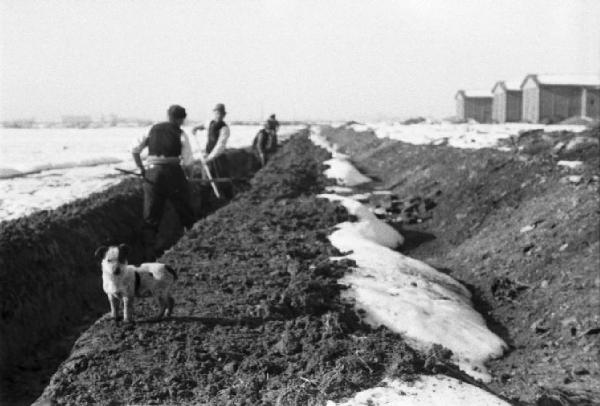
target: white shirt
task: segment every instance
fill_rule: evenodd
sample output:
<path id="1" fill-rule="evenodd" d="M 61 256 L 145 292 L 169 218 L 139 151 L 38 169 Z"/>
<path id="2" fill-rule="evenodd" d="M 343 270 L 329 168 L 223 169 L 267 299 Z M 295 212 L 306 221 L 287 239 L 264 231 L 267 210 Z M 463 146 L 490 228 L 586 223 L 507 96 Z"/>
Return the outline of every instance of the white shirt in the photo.
<path id="1" fill-rule="evenodd" d="M 182 129 L 181 138 L 181 150 L 180 161 L 182 166 L 191 166 L 193 163 L 193 155 L 191 146 L 188 135 Z M 148 145 L 149 133 L 144 134 L 144 135 L 137 139 L 131 151 L 133 153 L 140 154 Z M 147 161 L 149 164 L 154 163 L 160 163 L 160 160 L 169 159 L 165 157 L 148 156 Z"/>
<path id="2" fill-rule="evenodd" d="M 221 155 L 225 151 L 228 140 L 230 136 L 230 130 L 228 125 L 223 126 L 219 132 L 219 136 L 216 144 L 206 159 L 212 160 Z M 206 132 L 206 137 L 208 137 L 208 133 L 211 121 L 207 121 L 204 125 Z M 201 143 L 201 149 L 204 155 L 206 155 L 206 143 Z"/>

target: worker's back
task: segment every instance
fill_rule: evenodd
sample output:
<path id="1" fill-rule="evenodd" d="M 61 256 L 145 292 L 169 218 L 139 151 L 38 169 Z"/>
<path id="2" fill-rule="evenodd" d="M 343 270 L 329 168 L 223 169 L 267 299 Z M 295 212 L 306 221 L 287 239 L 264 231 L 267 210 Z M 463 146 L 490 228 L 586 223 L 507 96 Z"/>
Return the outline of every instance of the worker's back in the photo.
<path id="1" fill-rule="evenodd" d="M 148 136 L 148 153 L 152 156 L 177 157 L 181 155 L 182 148 L 181 137 L 182 131 L 180 127 L 170 122 L 164 122 L 154 125 L 150 130 Z"/>

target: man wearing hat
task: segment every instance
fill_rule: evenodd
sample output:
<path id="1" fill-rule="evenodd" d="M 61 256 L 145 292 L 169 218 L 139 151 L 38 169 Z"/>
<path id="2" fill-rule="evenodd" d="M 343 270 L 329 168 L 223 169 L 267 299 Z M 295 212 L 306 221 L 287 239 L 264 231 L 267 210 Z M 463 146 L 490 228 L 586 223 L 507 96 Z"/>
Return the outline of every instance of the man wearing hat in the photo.
<path id="1" fill-rule="evenodd" d="M 272 114 L 269 117 L 268 121 L 267 119 L 267 129 L 271 131 L 276 135 L 278 130 L 280 126 L 280 124 L 276 118 L 276 114 Z"/>
<path id="2" fill-rule="evenodd" d="M 228 174 L 226 158 L 224 154 L 230 134 L 229 128 L 224 119 L 226 115 L 225 105 L 219 102 L 213 110 L 214 118 L 207 124 L 194 127 L 192 131 L 194 134 L 199 130 L 207 129 L 207 138 L 205 150 L 205 160 L 209 165 L 213 177 L 227 177 Z"/>
<path id="3" fill-rule="evenodd" d="M 144 195 L 143 217 L 144 215 L 143 238 L 146 260 L 153 261 L 159 253 L 156 246 L 156 236 L 163 214 L 167 198 L 171 202 L 179 216 L 182 225 L 187 228 L 191 227 L 194 222 L 194 217 L 190 199 L 190 192 L 186 175 L 192 177 L 193 156 L 188 136 L 181 128 L 187 116 L 185 109 L 178 105 L 171 105 L 167 111 L 168 121 L 153 125 L 149 132 L 136 142 L 132 150 L 133 157 L 136 164 L 145 180 L 143 185 Z M 145 168 L 142 162 L 140 154 L 145 148 L 149 148 Z"/>
<path id="4" fill-rule="evenodd" d="M 261 166 L 265 166 L 266 163 L 270 158 L 277 150 L 277 137 L 276 132 L 271 129 L 268 121 L 266 121 L 256 135 L 253 142 L 252 147 L 255 154 L 260 159 Z"/>

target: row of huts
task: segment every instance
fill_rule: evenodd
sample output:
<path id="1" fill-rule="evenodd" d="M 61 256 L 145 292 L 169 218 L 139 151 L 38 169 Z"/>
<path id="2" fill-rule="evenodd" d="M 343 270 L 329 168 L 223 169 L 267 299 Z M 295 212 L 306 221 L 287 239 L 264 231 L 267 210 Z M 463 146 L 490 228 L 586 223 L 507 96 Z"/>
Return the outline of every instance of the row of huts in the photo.
<path id="1" fill-rule="evenodd" d="M 482 123 L 528 122 L 533 123 L 557 123 L 572 117 L 586 117 L 600 121 L 600 75 L 543 75 L 529 74 L 521 81 L 497 81 L 490 91 L 459 90 L 455 96 L 457 117 L 462 120 L 472 119 Z"/>

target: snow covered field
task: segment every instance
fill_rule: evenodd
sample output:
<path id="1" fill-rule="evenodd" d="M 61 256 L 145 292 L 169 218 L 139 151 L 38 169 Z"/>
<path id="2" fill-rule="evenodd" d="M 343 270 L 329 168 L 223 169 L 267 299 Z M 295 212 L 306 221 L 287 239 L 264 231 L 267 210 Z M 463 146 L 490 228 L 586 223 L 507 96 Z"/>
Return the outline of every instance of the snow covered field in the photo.
<path id="1" fill-rule="evenodd" d="M 12 129 L 0 128 L 0 221 L 19 217 L 38 210 L 55 208 L 62 204 L 104 189 L 119 182 L 123 177 L 114 168 L 134 169 L 130 151 L 135 140 L 146 132 L 148 128 L 60 129 Z M 232 126 L 229 147 L 244 147 L 250 145 L 260 126 Z M 200 142 L 203 146 L 205 142 L 204 133 L 191 141 L 194 151 L 198 151 Z M 284 127 L 281 131 L 283 137 L 299 127 Z M 188 127 L 187 134 L 191 135 Z"/>
<path id="2" fill-rule="evenodd" d="M 354 198 L 328 193 L 319 197 L 340 202 L 358 221 L 341 223 L 329 237 L 332 244 L 342 252 L 349 253 L 343 257 L 355 260 L 357 267 L 354 272 L 343 277 L 339 282 L 349 287 L 345 294 L 360 308 L 366 311 L 366 320 L 375 326 L 384 325 L 393 331 L 403 334 L 415 347 L 425 350 L 433 344 L 439 344 L 453 351 L 453 360 L 463 371 L 476 378 L 488 382 L 491 378 L 485 369 L 485 362 L 501 355 L 507 347 L 504 341 L 488 330 L 484 319 L 472 306 L 470 293 L 462 284 L 422 262 L 403 255 L 395 250 L 404 242 L 404 238 L 393 228 L 377 218 L 369 209 Z M 441 375 L 421 377 L 417 382 L 409 383 L 389 379 L 380 386 L 356 394 L 354 398 L 339 405 L 474 405 L 478 404 L 503 405 L 507 403 L 474 386 Z M 353 168 L 345 155 L 338 153 L 319 133 L 319 128 L 313 128 L 310 136 L 314 143 L 328 149 L 333 154 L 326 175 L 346 187 L 367 183 L 369 179 Z M 351 189 L 329 188 L 337 193 L 347 193 Z"/>
<path id="3" fill-rule="evenodd" d="M 508 139 L 512 136 L 516 136 L 522 131 L 541 129 L 545 131 L 560 131 L 565 130 L 575 132 L 582 132 L 586 127 L 582 125 L 549 125 L 518 123 L 496 124 L 481 124 L 475 123 L 455 124 L 444 121 L 440 122 L 427 122 L 409 125 L 405 125 L 398 123 L 388 123 L 384 122 L 378 123 L 354 124 L 349 126 L 356 131 L 374 130 L 378 137 L 392 139 L 414 144 L 442 144 L 447 142 L 450 146 L 461 148 L 490 148 L 497 147 L 499 140 Z"/>

